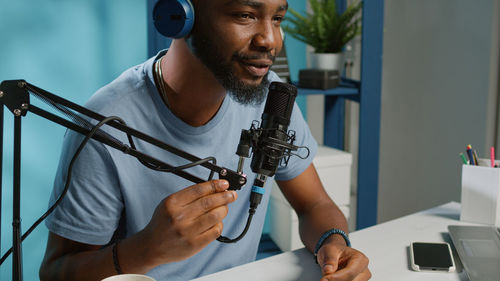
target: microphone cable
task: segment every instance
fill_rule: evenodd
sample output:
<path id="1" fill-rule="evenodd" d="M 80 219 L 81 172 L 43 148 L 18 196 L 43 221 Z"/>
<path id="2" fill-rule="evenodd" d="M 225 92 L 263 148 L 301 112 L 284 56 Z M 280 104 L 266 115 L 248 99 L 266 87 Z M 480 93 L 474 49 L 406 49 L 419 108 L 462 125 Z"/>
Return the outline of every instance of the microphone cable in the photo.
<path id="1" fill-rule="evenodd" d="M 257 207 L 261 203 L 262 197 L 265 192 L 264 186 L 267 176 L 261 174 L 257 174 L 253 184 L 250 196 L 250 200 L 249 213 L 247 221 L 244 229 L 240 235 L 234 239 L 230 239 L 221 235 L 217 240 L 223 243 L 233 243 L 237 242 L 243 238 L 246 234 L 249 229 L 253 216 L 256 212 Z"/>
<path id="2" fill-rule="evenodd" d="M 223 243 L 235 243 L 242 239 L 246 234 L 249 229 L 254 213 L 255 215 L 256 209 L 257 208 L 252 209 L 251 207 L 249 210 L 249 213 L 245 227 L 241 234 L 237 237 L 233 239 L 228 238 L 221 235 L 216 240 Z"/>

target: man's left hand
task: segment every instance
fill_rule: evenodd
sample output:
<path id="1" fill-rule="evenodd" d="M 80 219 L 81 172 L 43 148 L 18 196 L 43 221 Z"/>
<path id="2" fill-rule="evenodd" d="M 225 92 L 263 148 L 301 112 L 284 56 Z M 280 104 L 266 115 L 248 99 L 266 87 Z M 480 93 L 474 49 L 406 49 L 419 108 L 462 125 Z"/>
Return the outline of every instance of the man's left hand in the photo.
<path id="1" fill-rule="evenodd" d="M 324 244 L 319 250 L 317 254 L 317 261 L 321 268 L 323 277 L 322 277 L 321 281 L 363 281 L 371 279 L 371 273 L 368 268 L 368 258 L 362 253 L 354 249 L 336 241 Z"/>

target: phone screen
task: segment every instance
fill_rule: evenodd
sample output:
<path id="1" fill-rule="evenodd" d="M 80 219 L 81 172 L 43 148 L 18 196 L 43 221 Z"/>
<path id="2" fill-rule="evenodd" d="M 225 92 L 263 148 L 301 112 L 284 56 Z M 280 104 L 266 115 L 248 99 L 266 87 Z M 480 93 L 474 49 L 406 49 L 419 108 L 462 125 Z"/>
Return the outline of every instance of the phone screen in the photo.
<path id="1" fill-rule="evenodd" d="M 452 258 L 449 244 L 445 243 L 433 243 L 419 242 L 415 242 L 411 244 L 412 260 L 412 265 L 413 269 L 418 270 L 435 270 L 454 271 L 454 263 Z"/>

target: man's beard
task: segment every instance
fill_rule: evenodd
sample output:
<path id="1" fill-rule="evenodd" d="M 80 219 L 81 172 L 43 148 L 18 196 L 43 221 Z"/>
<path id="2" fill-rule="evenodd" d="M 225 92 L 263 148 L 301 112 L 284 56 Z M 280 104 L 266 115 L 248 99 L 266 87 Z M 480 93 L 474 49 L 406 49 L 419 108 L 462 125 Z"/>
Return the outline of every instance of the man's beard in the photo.
<path id="1" fill-rule="evenodd" d="M 193 52 L 207 67 L 214 75 L 215 77 L 237 102 L 247 105 L 257 105 L 263 102 L 266 94 L 266 91 L 270 83 L 268 80 L 268 73 L 263 77 L 261 83 L 257 85 L 251 85 L 244 82 L 236 76 L 230 63 L 225 61 L 222 55 L 217 51 L 220 49 L 215 46 L 213 39 L 205 35 L 205 33 L 199 31 L 197 32 L 193 32 L 191 37 L 192 41 Z M 240 53 L 236 53 L 231 57 L 231 61 L 255 58 Z M 274 56 L 266 55 L 266 58 L 271 58 L 274 62 Z M 262 59 L 262 55 L 258 57 Z"/>

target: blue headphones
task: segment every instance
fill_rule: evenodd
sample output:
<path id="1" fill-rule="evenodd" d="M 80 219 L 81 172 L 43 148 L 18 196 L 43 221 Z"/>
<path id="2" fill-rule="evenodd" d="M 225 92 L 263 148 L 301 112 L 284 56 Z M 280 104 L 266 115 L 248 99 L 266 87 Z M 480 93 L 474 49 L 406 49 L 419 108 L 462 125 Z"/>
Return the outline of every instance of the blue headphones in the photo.
<path id="1" fill-rule="evenodd" d="M 190 0 L 159 0 L 155 5 L 153 11 L 153 18 L 154 24 L 159 33 L 167 37 L 174 38 L 181 38 L 186 36 L 190 33 L 194 23 L 194 9 Z"/>

